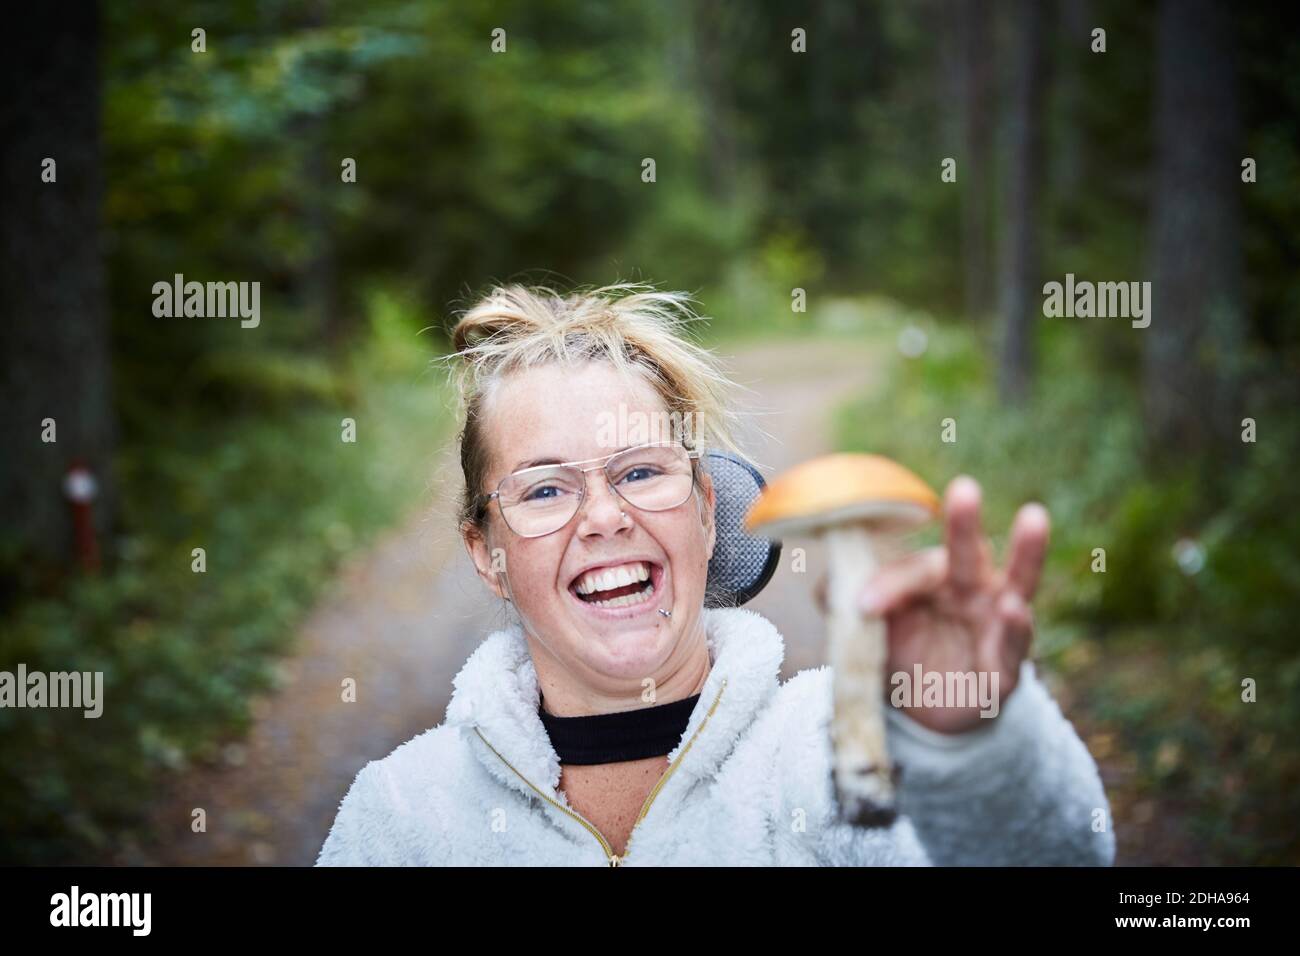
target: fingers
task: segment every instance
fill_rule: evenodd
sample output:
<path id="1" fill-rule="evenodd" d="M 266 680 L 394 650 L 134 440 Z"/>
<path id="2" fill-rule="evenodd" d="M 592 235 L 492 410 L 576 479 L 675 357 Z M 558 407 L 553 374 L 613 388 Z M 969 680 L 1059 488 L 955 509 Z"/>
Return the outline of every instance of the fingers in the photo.
<path id="1" fill-rule="evenodd" d="M 982 671 L 1002 673 L 1005 693 L 1012 691 L 1018 682 L 1021 665 L 1028 655 L 1032 643 L 1034 628 L 1031 608 L 1015 591 L 1008 589 L 999 598 L 993 618 L 981 636 L 976 651 L 977 667 Z"/>
<path id="2" fill-rule="evenodd" d="M 955 590 L 961 592 L 975 589 L 983 582 L 989 572 L 990 557 L 982 530 L 980 518 L 981 491 L 977 482 L 971 477 L 962 474 L 949 483 L 945 497 L 945 538 L 950 569 L 950 581 Z"/>
<path id="3" fill-rule="evenodd" d="M 931 593 L 943 584 L 948 573 L 949 555 L 943 547 L 936 546 L 911 553 L 881 568 L 866 585 L 859 598 L 859 608 L 864 614 L 875 616 L 888 613 L 916 598 Z"/>
<path id="4" fill-rule="evenodd" d="M 1032 600 L 1039 582 L 1049 540 L 1050 522 L 1047 510 L 1041 504 L 1031 503 L 1021 507 L 1017 513 L 1011 532 L 1006 572 L 1008 586 L 1026 603 Z"/>
<path id="5" fill-rule="evenodd" d="M 998 606 L 998 616 L 1002 623 L 1004 637 L 1003 660 L 1007 670 L 1013 674 L 1018 673 L 1020 664 L 1028 655 L 1033 636 L 1033 621 L 1031 608 L 1015 591 L 1007 590 L 1000 599 Z"/>

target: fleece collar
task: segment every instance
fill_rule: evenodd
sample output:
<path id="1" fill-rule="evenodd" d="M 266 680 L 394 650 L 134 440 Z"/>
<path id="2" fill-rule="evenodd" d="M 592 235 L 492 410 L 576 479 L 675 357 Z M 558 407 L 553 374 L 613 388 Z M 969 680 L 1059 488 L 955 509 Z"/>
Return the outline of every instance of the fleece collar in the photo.
<path id="1" fill-rule="evenodd" d="M 463 727 L 474 751 L 490 773 L 505 784 L 531 796 L 533 792 L 521 775 L 553 799 L 567 803 L 558 791 L 562 766 L 538 715 L 540 689 L 526 640 L 518 623 L 489 635 L 475 650 L 454 679 L 454 692 L 448 707 L 446 723 Z M 740 733 L 748 727 L 777 688 L 784 651 L 782 635 L 765 617 L 744 608 L 706 608 L 701 615 L 712 665 L 681 740 L 667 758 L 672 763 L 690 743 L 673 777 L 677 793 L 685 792 L 676 782 L 704 779 L 712 775 L 734 747 Z"/>

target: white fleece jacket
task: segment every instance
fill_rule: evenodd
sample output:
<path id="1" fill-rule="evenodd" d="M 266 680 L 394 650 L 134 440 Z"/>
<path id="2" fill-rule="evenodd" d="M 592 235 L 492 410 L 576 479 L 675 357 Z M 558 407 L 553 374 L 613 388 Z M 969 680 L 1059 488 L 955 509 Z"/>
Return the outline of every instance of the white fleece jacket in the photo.
<path id="1" fill-rule="evenodd" d="M 782 636 L 766 618 L 745 608 L 705 609 L 703 619 L 713 665 L 688 724 L 620 859 L 595 827 L 570 807 L 559 785 L 561 767 L 538 715 L 539 687 L 525 640 L 517 625 L 487 636 L 458 673 L 445 721 L 362 768 L 344 798 L 316 865 L 1111 865 L 1115 849 L 1108 803 L 1093 759 L 1026 660 L 1018 685 L 986 725 L 956 736 L 932 732 L 893 708 L 887 710 L 890 751 L 901 768 L 898 820 L 888 829 L 859 829 L 836 820 L 830 752 L 831 667 L 804 670 L 781 685 Z"/>

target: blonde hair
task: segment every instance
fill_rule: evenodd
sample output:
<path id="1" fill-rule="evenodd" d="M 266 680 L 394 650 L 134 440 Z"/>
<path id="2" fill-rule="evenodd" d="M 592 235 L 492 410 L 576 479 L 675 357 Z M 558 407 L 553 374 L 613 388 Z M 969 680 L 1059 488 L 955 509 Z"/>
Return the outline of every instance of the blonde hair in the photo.
<path id="1" fill-rule="evenodd" d="M 702 447 L 721 447 L 743 456 L 734 433 L 739 418 L 731 408 L 728 392 L 736 387 L 723 372 L 714 355 L 687 337 L 689 323 L 703 319 L 690 308 L 692 297 L 683 292 L 661 292 L 644 283 L 616 283 L 595 288 L 579 289 L 564 297 L 548 286 L 496 285 L 461 316 L 452 331 L 453 352 L 442 360 L 456 364 L 455 382 L 464 425 L 459 436 L 462 471 L 465 483 L 459 519 L 481 529 L 486 513 L 479 498 L 489 465 L 489 453 L 481 428 L 485 406 L 503 379 L 517 372 L 551 363 L 574 365 L 594 360 L 607 361 L 620 372 L 638 374 L 656 390 L 669 414 L 691 423 Z"/>

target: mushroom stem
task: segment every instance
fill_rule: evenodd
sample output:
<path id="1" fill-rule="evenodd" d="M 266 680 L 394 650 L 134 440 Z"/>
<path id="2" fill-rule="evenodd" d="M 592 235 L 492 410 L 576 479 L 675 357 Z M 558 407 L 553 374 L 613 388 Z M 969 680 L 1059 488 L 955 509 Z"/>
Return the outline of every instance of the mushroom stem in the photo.
<path id="1" fill-rule="evenodd" d="M 883 692 L 887 648 L 884 619 L 866 618 L 857 606 L 864 583 L 876 572 L 881 552 L 871 530 L 861 523 L 828 527 L 825 533 L 829 559 L 827 594 L 829 621 L 828 658 L 833 670 L 833 713 L 831 726 L 834 783 L 841 818 L 858 826 L 872 827 L 889 826 L 896 816 L 892 766 L 886 743 Z"/>

